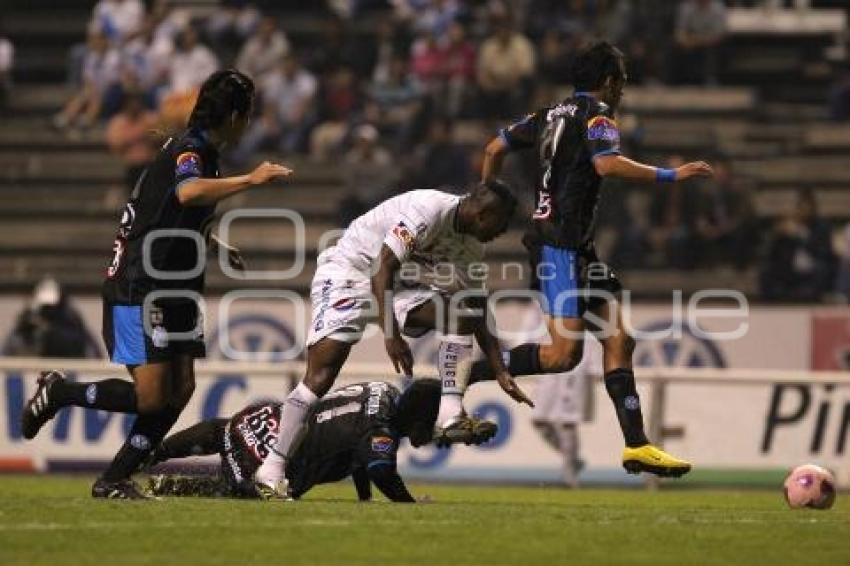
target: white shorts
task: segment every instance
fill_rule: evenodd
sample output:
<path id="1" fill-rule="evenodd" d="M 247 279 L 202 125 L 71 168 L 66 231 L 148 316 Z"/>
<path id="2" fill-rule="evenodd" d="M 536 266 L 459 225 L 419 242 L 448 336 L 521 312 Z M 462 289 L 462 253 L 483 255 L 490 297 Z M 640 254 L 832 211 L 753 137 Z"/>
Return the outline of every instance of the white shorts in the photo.
<path id="1" fill-rule="evenodd" d="M 331 335 L 336 340 L 354 343 L 359 341 L 367 324 L 377 322 L 377 311 L 371 291 L 371 282 L 369 276 L 334 258 L 326 252 L 319 259 L 319 263 L 311 285 L 312 320 L 307 340 L 308 347 Z M 438 289 L 423 285 L 419 287 L 396 289 L 394 293 L 394 313 L 403 334 L 412 337 L 418 337 L 429 331 L 429 328 L 418 328 L 407 325 L 407 316 L 411 311 L 434 298 L 439 293 Z"/>

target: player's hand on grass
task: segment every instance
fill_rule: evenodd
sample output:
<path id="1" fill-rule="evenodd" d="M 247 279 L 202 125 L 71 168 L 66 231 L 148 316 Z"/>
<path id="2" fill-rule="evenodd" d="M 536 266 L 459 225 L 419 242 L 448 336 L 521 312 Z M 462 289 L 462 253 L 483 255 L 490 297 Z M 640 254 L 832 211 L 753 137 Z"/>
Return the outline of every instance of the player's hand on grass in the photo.
<path id="1" fill-rule="evenodd" d="M 400 335 L 389 336 L 385 340 L 385 348 L 392 362 L 396 372 L 408 376 L 412 375 L 413 361 L 413 356 L 408 344 Z"/>
<path id="2" fill-rule="evenodd" d="M 507 373 L 500 373 L 495 377 L 501 387 L 505 392 L 509 396 L 519 403 L 523 403 L 527 404 L 531 407 L 534 407 L 534 403 L 531 400 L 516 383 L 512 376 Z"/>
<path id="3" fill-rule="evenodd" d="M 714 175 L 713 168 L 707 163 L 703 161 L 697 161 L 684 164 L 676 168 L 676 181 L 682 181 L 694 177 L 710 177 Z"/>
<path id="4" fill-rule="evenodd" d="M 265 161 L 255 168 L 252 172 L 248 174 L 249 183 L 253 185 L 257 185 L 266 183 L 276 178 L 286 177 L 292 174 L 292 170 L 282 165 Z"/>

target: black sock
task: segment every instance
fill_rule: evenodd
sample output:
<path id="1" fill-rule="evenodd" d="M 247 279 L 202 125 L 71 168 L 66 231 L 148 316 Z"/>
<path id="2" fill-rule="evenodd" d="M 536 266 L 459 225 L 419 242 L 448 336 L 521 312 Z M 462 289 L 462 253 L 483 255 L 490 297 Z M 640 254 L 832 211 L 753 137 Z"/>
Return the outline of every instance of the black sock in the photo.
<path id="1" fill-rule="evenodd" d="M 542 373 L 539 357 L 539 344 L 535 343 L 528 343 L 519 345 L 507 352 L 509 357 L 507 364 L 509 373 L 513 376 L 534 375 Z M 469 383 L 470 385 L 480 381 L 494 380 L 494 376 L 488 360 L 479 360 L 473 363 Z"/>
<path id="2" fill-rule="evenodd" d="M 642 412 L 641 412 L 639 396 L 636 389 L 634 375 L 632 369 L 619 368 L 607 373 L 604 378 L 606 389 L 614 405 L 617 416 L 627 447 L 638 447 L 649 443 L 644 431 Z"/>
<path id="3" fill-rule="evenodd" d="M 179 417 L 180 410 L 168 407 L 161 411 L 149 414 L 142 414 L 138 416 L 125 442 L 101 478 L 109 483 L 128 479 L 142 464 L 155 447 L 156 448 Z"/>
<path id="4" fill-rule="evenodd" d="M 133 383 L 119 379 L 107 379 L 98 382 L 86 383 L 81 383 L 64 380 L 57 381 L 51 388 L 50 395 L 62 407 L 70 405 L 123 413 L 136 413 L 136 395 Z"/>
<path id="5" fill-rule="evenodd" d="M 224 429 L 227 423 L 227 419 L 214 419 L 199 423 L 169 436 L 162 442 L 158 450 L 158 462 L 173 458 L 182 458 L 190 456 L 208 455 L 217 454 L 224 451 Z"/>

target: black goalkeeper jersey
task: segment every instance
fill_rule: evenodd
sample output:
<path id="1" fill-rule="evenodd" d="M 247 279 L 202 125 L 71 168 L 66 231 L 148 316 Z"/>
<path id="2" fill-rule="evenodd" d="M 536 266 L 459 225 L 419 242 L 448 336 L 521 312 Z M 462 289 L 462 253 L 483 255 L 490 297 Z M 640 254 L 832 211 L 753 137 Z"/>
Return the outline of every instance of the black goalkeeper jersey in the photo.
<path id="1" fill-rule="evenodd" d="M 145 296 L 155 290 L 184 290 L 201 293 L 204 285 L 205 258 L 199 255 L 199 240 L 206 241 L 215 206 L 183 206 L 176 197 L 180 185 L 197 178 L 216 178 L 220 176 L 218 152 L 204 132 L 190 128 L 180 136 L 169 138 L 159 151 L 153 163 L 141 174 L 124 209 L 113 247 L 113 254 L 102 289 L 104 299 L 113 304 L 135 305 L 143 304 Z M 143 257 L 148 253 L 148 261 Z"/>
<path id="2" fill-rule="evenodd" d="M 307 416 L 308 431 L 294 455 L 287 463 L 286 475 L 290 481 L 290 493 L 297 498 L 316 485 L 340 480 L 352 474 L 355 470 L 384 465 L 395 466 L 399 437 L 391 425 L 400 393 L 398 389 L 384 382 L 370 382 L 350 385 L 333 391 L 321 399 Z M 250 406 L 231 418 L 225 429 L 225 451 L 223 455 L 236 483 L 250 480 L 276 441 L 280 424 L 281 409 L 278 403 L 264 403 Z"/>
<path id="3" fill-rule="evenodd" d="M 574 249 L 583 248 L 592 242 L 594 223 L 602 179 L 594 169 L 593 158 L 602 155 L 619 153 L 619 132 L 610 107 L 585 93 L 578 92 L 555 106 L 542 109 L 500 131 L 500 135 L 510 149 L 534 148 L 539 161 L 538 176 L 536 180 L 536 207 L 533 217 L 533 235 L 543 244 Z"/>

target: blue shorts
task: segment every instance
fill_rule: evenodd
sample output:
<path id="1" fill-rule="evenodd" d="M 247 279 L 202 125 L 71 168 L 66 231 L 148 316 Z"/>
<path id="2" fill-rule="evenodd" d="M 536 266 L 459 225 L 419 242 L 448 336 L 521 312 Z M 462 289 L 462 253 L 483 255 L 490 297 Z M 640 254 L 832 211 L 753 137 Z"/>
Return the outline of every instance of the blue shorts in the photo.
<path id="1" fill-rule="evenodd" d="M 542 294 L 544 299 L 541 305 L 542 310 L 546 314 L 559 317 L 573 318 L 581 316 L 579 290 L 581 286 L 577 251 L 573 249 L 557 248 L 545 245 L 542 247 L 535 275 L 539 283 L 539 290 Z"/>
<path id="2" fill-rule="evenodd" d="M 151 308 L 148 314 L 150 316 L 149 333 L 145 331 L 144 316 L 144 309 L 142 305 L 120 305 L 104 302 L 102 335 L 111 361 L 126 365 L 140 365 L 170 361 L 178 354 L 189 355 L 195 358 L 205 357 L 205 346 L 202 329 L 197 332 L 193 332 L 200 321 L 198 307 L 193 303 L 183 303 L 171 306 Z M 173 339 L 169 333 L 191 333 L 189 338 Z"/>
<path id="3" fill-rule="evenodd" d="M 614 294 L 618 294 L 622 288 L 616 276 L 608 266 L 598 260 L 592 247 L 582 251 L 572 248 L 562 248 L 544 244 L 531 248 L 532 282 L 532 287 L 542 294 L 541 308 L 545 314 L 556 317 L 567 318 L 581 318 L 588 307 L 602 300 L 599 296 L 589 293 L 588 289 Z M 593 270 L 588 270 L 588 266 L 594 266 Z"/>

